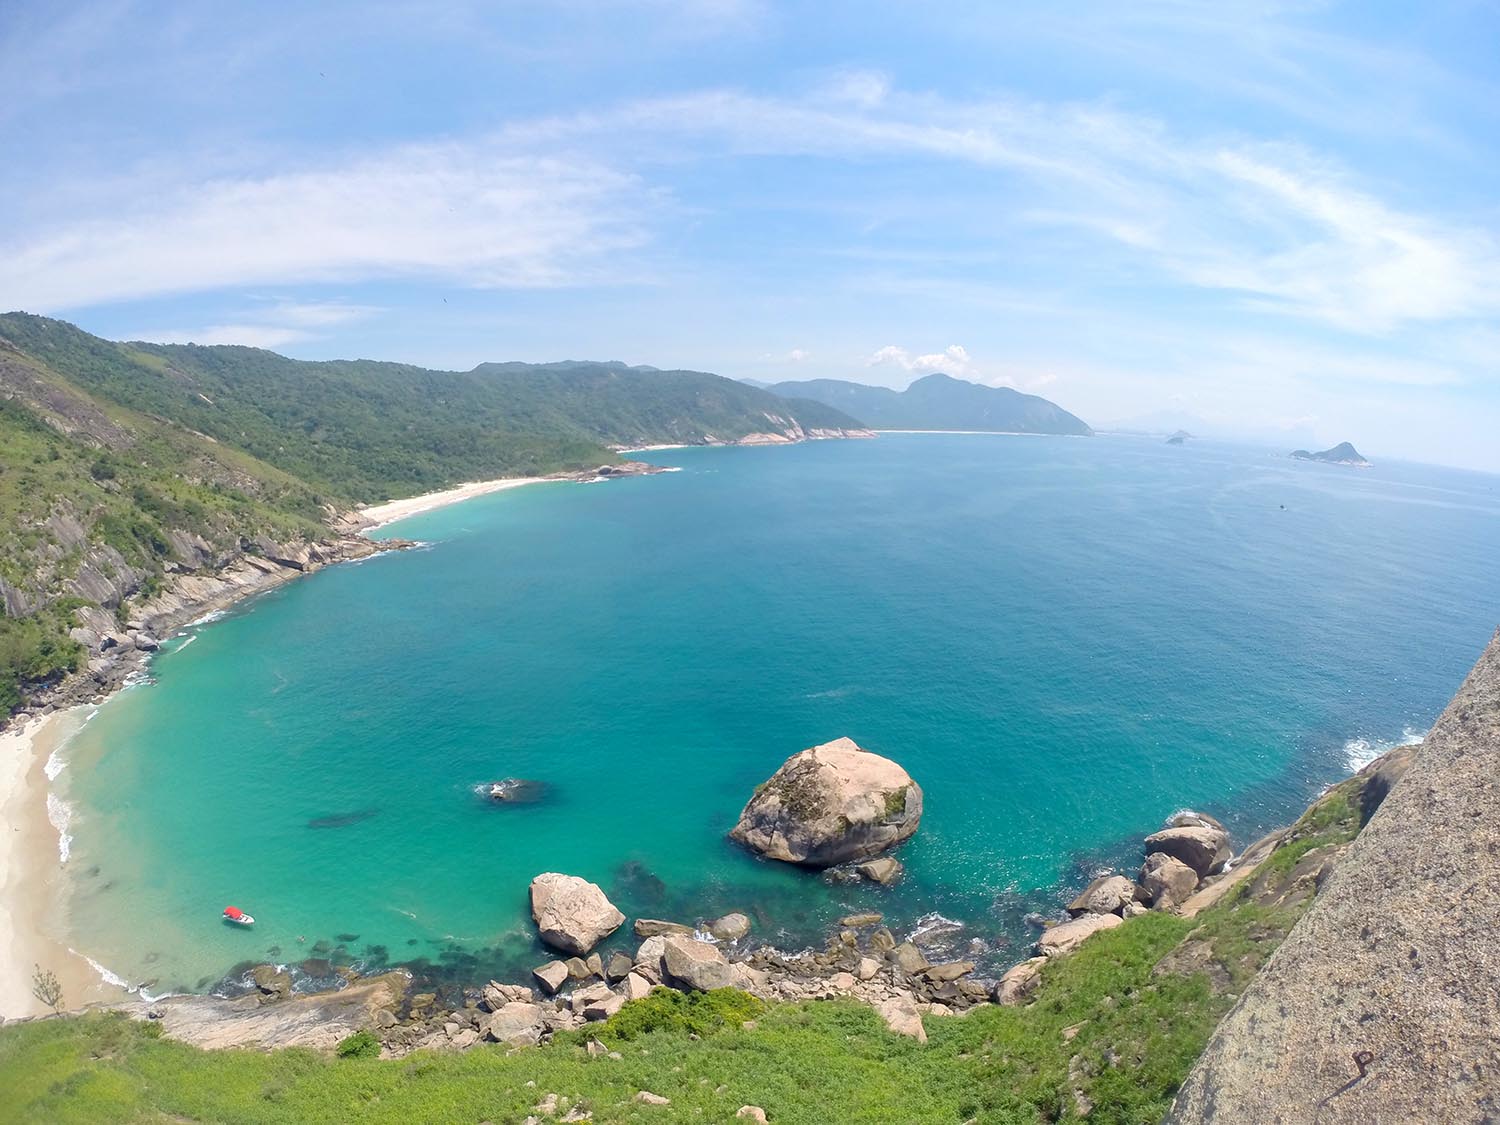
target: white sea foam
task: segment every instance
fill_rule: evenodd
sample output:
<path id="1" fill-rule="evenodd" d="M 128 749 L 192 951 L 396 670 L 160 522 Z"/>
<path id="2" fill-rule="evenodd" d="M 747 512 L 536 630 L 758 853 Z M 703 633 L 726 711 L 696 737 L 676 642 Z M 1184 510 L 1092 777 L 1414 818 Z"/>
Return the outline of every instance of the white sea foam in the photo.
<path id="1" fill-rule="evenodd" d="M 1356 773 L 1382 755 L 1399 746 L 1421 743 L 1425 737 L 1426 731 L 1418 731 L 1408 727 L 1404 729 L 1400 738 L 1393 740 L 1374 740 L 1363 738 L 1350 739 L 1344 744 L 1343 751 L 1347 767 L 1350 773 Z"/>
<path id="2" fill-rule="evenodd" d="M 227 611 L 221 609 L 209 612 L 189 622 L 187 628 L 191 628 L 212 623 L 225 617 Z"/>
<path id="3" fill-rule="evenodd" d="M 49 756 L 44 766 L 44 773 L 49 782 L 55 781 L 68 764 L 62 756 L 62 747 L 57 747 Z"/>
<path id="4" fill-rule="evenodd" d="M 907 938 L 908 941 L 915 942 L 922 938 L 939 933 L 962 930 L 964 923 L 946 917 L 937 912 L 931 912 L 918 918 L 915 926 Z"/>
<path id="5" fill-rule="evenodd" d="M 84 959 L 106 983 L 137 995 L 148 1002 L 152 1003 L 176 994 L 171 991 L 154 995 L 142 985 L 132 987 L 127 981 L 91 957 L 70 947 L 69 952 Z"/>
<path id="6" fill-rule="evenodd" d="M 59 834 L 58 846 L 60 863 L 66 864 L 70 856 L 72 837 L 67 830 L 72 820 L 72 807 L 53 793 L 48 793 L 46 802 L 49 821 Z"/>
<path id="7" fill-rule="evenodd" d="M 175 652 L 181 652 L 198 639 L 198 634 L 192 634 L 187 636 L 187 637 L 180 646 L 173 650 Z"/>

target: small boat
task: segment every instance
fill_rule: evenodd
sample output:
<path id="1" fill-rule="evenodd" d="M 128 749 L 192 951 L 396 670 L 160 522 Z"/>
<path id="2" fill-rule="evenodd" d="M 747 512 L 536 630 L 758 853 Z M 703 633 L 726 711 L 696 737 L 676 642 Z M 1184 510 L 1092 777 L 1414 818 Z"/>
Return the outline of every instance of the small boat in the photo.
<path id="1" fill-rule="evenodd" d="M 252 916 L 236 907 L 231 905 L 226 907 L 223 912 L 223 918 L 227 921 L 238 925 L 247 926 L 253 925 L 255 920 Z"/>

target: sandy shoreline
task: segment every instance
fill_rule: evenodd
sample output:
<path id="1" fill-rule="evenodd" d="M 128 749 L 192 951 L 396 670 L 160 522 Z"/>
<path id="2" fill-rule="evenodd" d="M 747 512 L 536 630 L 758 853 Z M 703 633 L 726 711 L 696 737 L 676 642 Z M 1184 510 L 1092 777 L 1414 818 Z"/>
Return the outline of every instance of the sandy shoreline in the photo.
<path id="1" fill-rule="evenodd" d="M 466 483 L 453 488 L 359 508 L 359 515 L 372 522 L 365 530 L 378 529 L 398 520 L 480 496 L 526 485 L 554 481 L 559 478 L 530 477 L 526 478 L 506 478 Z"/>
<path id="2" fill-rule="evenodd" d="M 44 769 L 50 756 L 93 712 L 89 706 L 51 714 L 0 734 L 0 808 L 3 812 L 3 837 L 0 841 L 0 1017 L 7 1019 L 46 1013 L 47 1009 L 31 993 L 33 969 L 38 965 L 55 973 L 63 987 L 63 1005 L 72 1009 L 91 1002 L 122 999 L 124 991 L 106 983 L 84 957 L 70 951 L 63 940 L 66 874 L 59 860 L 59 835 L 47 815 L 48 778 Z"/>

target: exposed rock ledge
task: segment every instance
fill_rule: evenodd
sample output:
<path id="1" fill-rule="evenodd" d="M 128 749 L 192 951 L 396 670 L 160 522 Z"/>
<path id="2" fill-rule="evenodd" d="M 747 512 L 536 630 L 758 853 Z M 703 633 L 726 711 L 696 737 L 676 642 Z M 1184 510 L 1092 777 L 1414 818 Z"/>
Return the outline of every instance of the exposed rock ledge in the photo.
<path id="1" fill-rule="evenodd" d="M 71 633 L 88 651 L 84 667 L 37 694 L 12 719 L 22 723 L 31 715 L 101 700 L 142 670 L 161 639 L 199 618 L 228 608 L 240 600 L 335 563 L 368 557 L 381 552 L 413 546 L 410 541 L 395 539 L 377 542 L 350 533 L 323 541 L 278 544 L 266 539 L 243 542 L 241 550 L 216 566 L 202 543 L 203 569 L 167 575 L 164 590 L 148 600 L 131 605 L 128 622 L 122 627 L 112 614 L 95 606 L 78 611 L 79 625 Z"/>
<path id="2" fill-rule="evenodd" d="M 1226 1016 L 1177 1098 L 1168 1121 L 1475 1122 L 1500 1118 L 1500 877 L 1500 643 L 1497 635 L 1426 738 L 1406 775 L 1373 815 L 1324 883 L 1316 901 Z"/>

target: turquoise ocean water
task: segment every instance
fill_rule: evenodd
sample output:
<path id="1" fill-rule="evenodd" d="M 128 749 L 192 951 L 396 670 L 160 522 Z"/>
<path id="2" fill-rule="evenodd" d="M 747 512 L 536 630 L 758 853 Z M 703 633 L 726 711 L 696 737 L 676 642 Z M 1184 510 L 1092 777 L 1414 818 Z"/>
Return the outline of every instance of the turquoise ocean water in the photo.
<path id="1" fill-rule="evenodd" d="M 427 546 L 317 573 L 184 634 L 153 665 L 153 682 L 116 697 L 65 747 L 57 794 L 70 805 L 71 943 L 120 976 L 156 991 L 211 988 L 243 961 L 298 962 L 315 982 L 335 963 L 419 962 L 454 981 L 520 971 L 542 959 L 525 909 L 528 880 L 548 869 L 600 882 L 628 914 L 690 919 L 736 907 L 756 917 L 756 936 L 789 945 L 819 940 L 842 912 L 881 909 L 899 932 L 951 919 L 946 950 L 976 953 L 992 969 L 1025 954 L 1029 910 L 1052 911 L 1101 864 L 1138 862 L 1140 837 L 1184 805 L 1222 816 L 1241 843 L 1295 815 L 1313 794 L 1374 752 L 1430 725 L 1500 620 L 1500 478 L 1395 463 L 1360 472 L 1202 442 L 1170 448 L 1152 439 L 889 435 L 876 440 L 770 448 L 674 450 L 642 455 L 681 472 L 595 485 L 537 484 L 413 518 L 387 530 Z M 750 790 L 792 752 L 845 734 L 903 763 L 925 789 L 927 809 L 899 888 L 833 885 L 814 874 L 754 860 L 724 840 Z M 545 781 L 547 800 L 495 808 L 473 794 L 475 784 L 509 775 Z M 217 916 L 232 901 L 260 919 L 253 931 L 227 928 Z"/>

